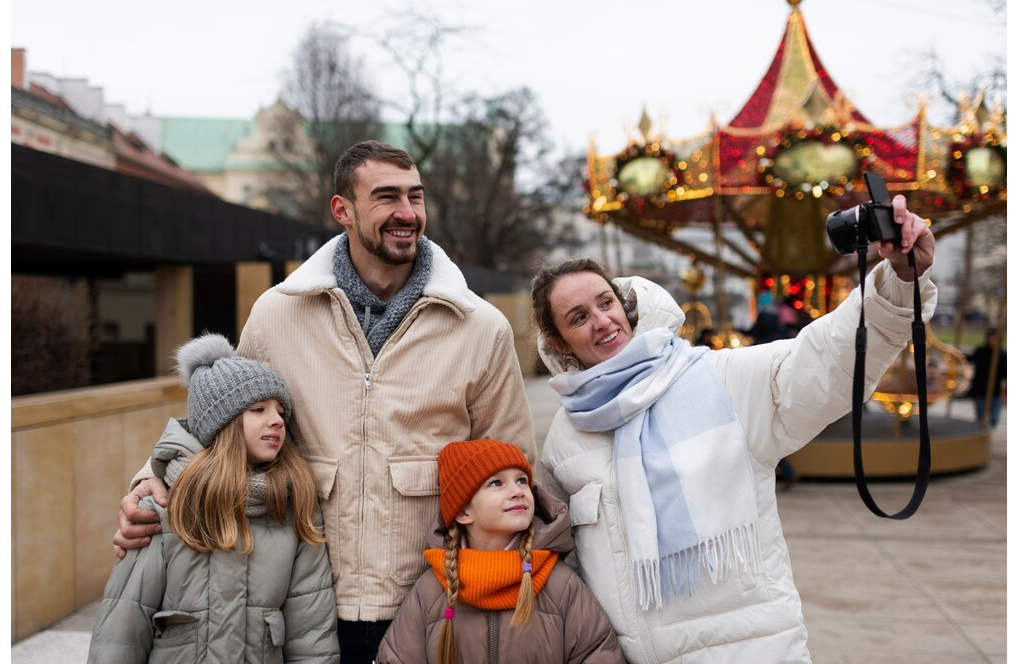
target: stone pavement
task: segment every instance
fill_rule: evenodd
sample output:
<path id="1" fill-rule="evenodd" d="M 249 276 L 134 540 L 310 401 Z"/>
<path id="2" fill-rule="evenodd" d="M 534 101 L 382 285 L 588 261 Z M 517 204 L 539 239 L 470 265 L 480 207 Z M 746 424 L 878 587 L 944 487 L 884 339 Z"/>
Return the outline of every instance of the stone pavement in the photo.
<path id="1" fill-rule="evenodd" d="M 779 496 L 779 509 L 803 606 L 812 657 L 817 664 L 935 664 L 1004 663 L 1006 659 L 1006 412 L 993 435 L 990 464 L 978 471 L 933 480 L 918 514 L 904 523 L 872 517 L 859 498 L 853 482 L 800 482 Z M 13 645 L 11 661 L 17 664 L 85 663 L 94 605 L 46 631 Z M 559 405 L 545 378 L 529 378 L 527 384 L 538 440 L 541 444 Z M 911 494 L 910 483 L 876 482 L 870 488 L 878 504 L 888 511 L 900 510 Z M 954 417 L 971 417 L 971 402 L 963 401 L 952 405 Z"/>

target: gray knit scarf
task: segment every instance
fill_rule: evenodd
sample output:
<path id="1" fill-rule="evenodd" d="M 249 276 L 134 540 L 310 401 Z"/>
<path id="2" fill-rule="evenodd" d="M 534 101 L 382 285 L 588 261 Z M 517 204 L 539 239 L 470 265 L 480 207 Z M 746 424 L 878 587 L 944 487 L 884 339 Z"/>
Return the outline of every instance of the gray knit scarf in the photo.
<path id="1" fill-rule="evenodd" d="M 264 472 L 256 472 L 248 474 L 248 487 L 245 512 L 248 517 L 256 517 L 265 516 L 267 512 L 266 504 L 267 488 L 266 476 Z M 179 455 L 166 463 L 164 481 L 167 487 L 172 487 L 193 457 Z"/>
<path id="2" fill-rule="evenodd" d="M 337 285 L 346 295 L 353 309 L 373 355 L 377 355 L 386 341 L 420 297 L 431 272 L 432 262 L 432 253 L 429 242 L 423 236 L 419 239 L 416 258 L 408 281 L 398 293 L 388 302 L 383 302 L 365 285 L 355 270 L 350 259 L 348 234 L 344 233 L 338 237 L 333 260 Z"/>

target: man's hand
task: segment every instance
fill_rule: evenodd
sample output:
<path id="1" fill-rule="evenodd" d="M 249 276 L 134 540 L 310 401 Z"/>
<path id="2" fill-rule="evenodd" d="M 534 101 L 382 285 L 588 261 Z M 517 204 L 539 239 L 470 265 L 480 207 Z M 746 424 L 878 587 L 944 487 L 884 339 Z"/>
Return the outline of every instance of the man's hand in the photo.
<path id="1" fill-rule="evenodd" d="M 168 502 L 168 492 L 163 482 L 155 477 L 140 482 L 127 496 L 122 499 L 120 513 L 118 514 L 119 528 L 112 540 L 116 557 L 123 560 L 127 549 L 143 548 L 151 543 L 151 535 L 162 532 L 158 512 L 138 507 L 142 498 L 151 495 L 159 505 L 166 506 Z"/>
<path id="2" fill-rule="evenodd" d="M 934 237 L 924 219 L 907 210 L 904 196 L 899 194 L 895 196 L 892 202 L 894 221 L 901 225 L 902 238 L 900 247 L 892 242 L 881 242 L 878 248 L 878 254 L 890 262 L 898 277 L 904 281 L 913 281 L 913 269 L 908 265 L 907 254 L 913 248 L 917 273 L 922 276 L 933 263 L 935 242 Z"/>

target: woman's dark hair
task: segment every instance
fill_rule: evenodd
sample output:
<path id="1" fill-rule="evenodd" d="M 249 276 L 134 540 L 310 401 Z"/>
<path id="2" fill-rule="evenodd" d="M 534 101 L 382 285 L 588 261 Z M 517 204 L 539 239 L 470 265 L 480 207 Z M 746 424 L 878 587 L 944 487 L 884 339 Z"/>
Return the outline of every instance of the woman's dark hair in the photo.
<path id="1" fill-rule="evenodd" d="M 613 281 L 613 276 L 604 264 L 594 258 L 584 257 L 564 261 L 553 265 L 539 264 L 532 282 L 532 303 L 535 322 L 539 331 L 549 338 L 562 344 L 563 340 L 555 324 L 549 299 L 550 290 L 557 280 L 565 275 L 582 272 L 591 272 L 603 278 L 610 286 L 622 305 L 631 324 L 635 326 L 635 303 L 627 300 Z"/>

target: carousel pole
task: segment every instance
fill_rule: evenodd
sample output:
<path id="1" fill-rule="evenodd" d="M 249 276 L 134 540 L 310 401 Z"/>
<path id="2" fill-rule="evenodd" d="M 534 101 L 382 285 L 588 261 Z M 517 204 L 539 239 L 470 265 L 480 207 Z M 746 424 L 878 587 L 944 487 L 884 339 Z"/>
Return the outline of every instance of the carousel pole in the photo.
<path id="1" fill-rule="evenodd" d="M 715 251 L 719 262 L 715 267 L 715 286 L 718 310 L 722 330 L 726 330 L 729 322 L 727 298 L 725 285 L 726 275 L 723 258 L 722 227 L 722 221 L 724 214 L 724 207 L 718 189 L 720 178 L 719 156 L 720 152 L 720 138 L 716 116 L 712 110 L 710 117 L 711 147 L 712 152 L 711 163 L 714 169 L 713 183 L 715 188 L 713 193 L 714 207 L 714 217 Z"/>
<path id="2" fill-rule="evenodd" d="M 715 286 L 722 329 L 726 329 L 729 321 L 727 299 L 725 284 L 727 274 L 724 267 L 724 261 L 720 259 L 715 268 Z M 716 192 L 714 196 L 715 206 L 714 222 L 715 242 L 715 250 L 719 259 L 721 258 L 723 249 L 721 236 L 722 232 L 721 218 L 724 212 L 722 203 L 719 196 Z"/>
<path id="3" fill-rule="evenodd" d="M 971 225 L 965 231 L 965 244 L 959 290 L 956 300 L 954 315 L 954 340 L 953 344 L 956 348 L 960 347 L 965 312 L 961 309 L 969 300 L 969 289 L 973 251 L 973 229 Z M 951 417 L 953 398 L 947 402 L 947 416 Z"/>
<path id="4" fill-rule="evenodd" d="M 992 350 L 991 359 L 987 381 L 986 399 L 980 421 L 981 427 L 988 429 L 993 396 L 996 385 L 996 375 L 998 370 L 1002 340 L 1006 323 L 1006 308 L 1007 284 L 1005 279 L 1003 290 L 1003 297 L 997 320 L 996 333 Z"/>
<path id="5" fill-rule="evenodd" d="M 625 271 L 623 266 L 621 244 L 622 230 L 616 226 L 615 238 L 615 245 L 616 263 L 614 273 L 621 276 Z"/>
<path id="6" fill-rule="evenodd" d="M 592 187 L 594 182 L 597 156 L 595 141 L 592 133 L 588 140 L 587 165 L 587 172 L 589 180 L 588 184 Z M 596 216 L 599 227 L 599 237 L 601 252 L 601 258 L 604 265 L 608 268 L 607 230 L 606 232 L 607 217 L 601 216 Z"/>
<path id="7" fill-rule="evenodd" d="M 602 261 L 606 267 L 609 265 L 608 254 L 607 235 L 606 228 L 607 222 L 601 222 L 600 224 L 599 235 Z"/>

